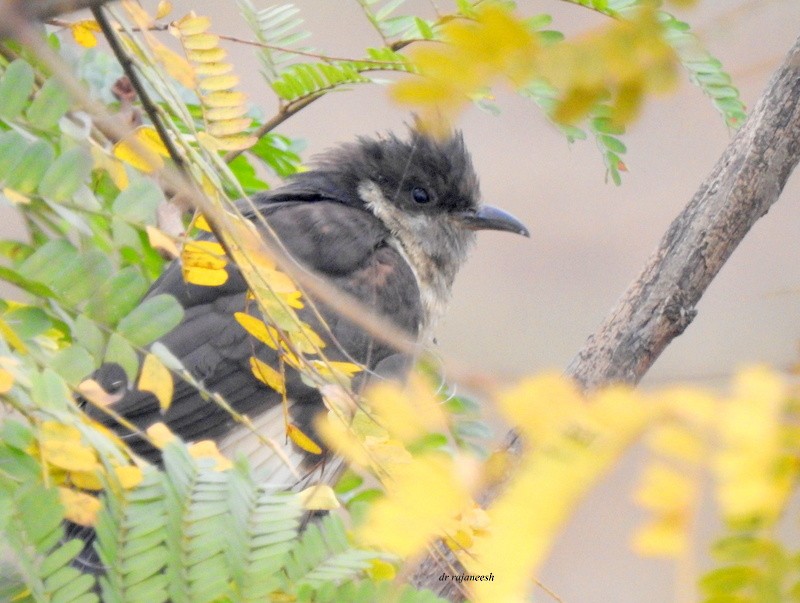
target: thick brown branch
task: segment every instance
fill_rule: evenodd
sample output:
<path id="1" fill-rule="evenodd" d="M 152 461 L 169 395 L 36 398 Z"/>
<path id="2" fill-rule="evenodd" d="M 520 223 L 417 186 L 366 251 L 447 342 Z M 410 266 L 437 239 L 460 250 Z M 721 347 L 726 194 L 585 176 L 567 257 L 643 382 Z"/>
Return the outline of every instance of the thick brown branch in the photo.
<path id="1" fill-rule="evenodd" d="M 773 78 L 746 122 L 736 134 L 710 174 L 678 217 L 674 220 L 638 278 L 634 281 L 600 328 L 587 342 L 567 368 L 568 373 L 589 389 L 617 381 L 637 383 L 669 343 L 688 326 L 696 314 L 695 307 L 708 286 L 749 230 L 778 199 L 788 178 L 800 159 L 800 39 Z"/>
<path id="2" fill-rule="evenodd" d="M 613 382 L 637 383 L 669 343 L 689 325 L 696 314 L 695 306 L 725 262 L 750 229 L 778 199 L 788 178 L 800 160 L 800 43 L 798 39 L 745 123 L 732 140 L 712 171 L 689 203 L 671 225 L 639 276 L 624 294 L 605 322 L 587 342 L 567 368 L 567 372 L 589 390 Z M 435 555 L 429 555 L 419 566 L 412 580 L 416 586 L 427 588 L 453 601 L 462 598 L 452 580 L 439 582 L 438 577 L 452 565 L 458 566 L 452 554 L 438 543 Z M 517 457 L 519 443 L 513 432 L 509 437 L 509 450 Z M 480 502 L 487 505 L 502 489 L 484 495 Z"/>

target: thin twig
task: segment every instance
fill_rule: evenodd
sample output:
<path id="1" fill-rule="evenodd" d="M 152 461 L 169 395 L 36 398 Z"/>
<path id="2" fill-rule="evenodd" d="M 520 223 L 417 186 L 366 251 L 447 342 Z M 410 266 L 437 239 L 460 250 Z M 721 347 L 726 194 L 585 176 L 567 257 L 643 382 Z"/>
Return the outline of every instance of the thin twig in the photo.
<path id="1" fill-rule="evenodd" d="M 92 7 L 92 13 L 100 27 L 114 54 L 130 81 L 139 98 L 143 108 L 149 117 L 175 165 L 181 171 L 185 171 L 185 163 L 164 126 L 157 108 L 149 96 L 139 77 L 132 60 L 127 54 L 122 47 L 116 33 L 100 7 Z"/>

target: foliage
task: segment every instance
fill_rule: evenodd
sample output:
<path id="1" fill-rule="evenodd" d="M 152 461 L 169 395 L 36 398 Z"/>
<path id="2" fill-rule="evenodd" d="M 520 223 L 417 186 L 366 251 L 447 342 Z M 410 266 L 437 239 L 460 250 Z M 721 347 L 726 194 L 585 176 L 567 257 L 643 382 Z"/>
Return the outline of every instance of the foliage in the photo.
<path id="1" fill-rule="evenodd" d="M 0 591 L 18 600 L 53 601 L 103 601 L 376 601 L 436 602 L 436 596 L 401 586 L 392 578 L 403 559 L 424 552 L 433 538 L 443 538 L 472 575 L 498 574 L 497 581 L 464 584 L 476 601 L 522 597 L 567 516 L 633 440 L 643 436 L 654 453 L 637 498 L 654 518 L 633 539 L 641 553 L 679 555 L 687 549 L 699 475 L 712 473 L 731 532 L 716 548 L 723 566 L 701 581 L 709 595 L 796 591 L 795 558 L 770 533 L 795 488 L 796 434 L 786 386 L 764 370 L 746 374 L 730 400 L 684 390 L 648 396 L 617 387 L 585 397 L 560 377 L 542 376 L 490 397 L 521 434 L 526 450 L 517 462 L 504 453 L 486 454 L 488 432 L 473 401 L 441 387 L 430 369 L 403 389 L 385 384 L 359 398 L 349 388 L 360 366 L 326 360 L 323 340 L 295 312 L 311 301 L 271 255 L 233 201 L 299 170 L 301 144 L 273 130 L 287 118 L 326 93 L 400 74 L 391 93 L 430 115 L 450 118 L 468 100 L 491 109 L 490 84 L 503 76 L 573 140 L 595 136 L 613 182 L 619 183 L 625 149 L 620 137 L 645 94 L 667 88 L 680 61 L 732 127 L 744 117 L 738 94 L 719 64 L 700 49 L 684 24 L 644 0 L 591 0 L 576 2 L 614 19 L 609 26 L 573 41 L 550 29 L 548 14 L 520 20 L 512 11 L 515 3 L 459 0 L 452 12 L 431 20 L 399 14 L 403 1 L 360 0 L 363 13 L 384 43 L 353 59 L 331 57 L 297 45 L 308 38 L 294 5 L 260 9 L 247 0 L 237 6 L 258 41 L 263 75 L 276 94 L 278 113 L 265 121 L 250 107 L 210 19 L 193 13 L 168 22 L 169 2 L 160 2 L 154 16 L 133 1 L 109 10 L 120 49 L 134 62 L 153 107 L 113 89 L 109 55 L 93 49 L 78 62 L 90 95 L 129 116 L 136 127 L 120 136 L 104 128 L 106 116 L 86 112 L 88 98 L 74 98 L 42 53 L 7 40 L 0 48 L 0 191 L 25 222 L 26 240 L 0 242 L 0 278 L 18 289 L 21 301 L 0 300 L 0 396 L 15 418 L 5 418 L 0 432 L 0 529 L 15 566 L 1 573 Z M 243 313 L 236 318 L 254 339 L 280 352 L 283 362 L 324 392 L 329 411 L 319 430 L 352 465 L 332 494 L 323 488 L 300 495 L 271 492 L 256 482 L 245 461 L 230 462 L 209 441 L 185 445 L 160 425 L 141 435 L 164 451 L 163 470 L 135 458 L 123 441 L 87 419 L 75 403 L 76 394 L 111 413 L 109 395 L 87 376 L 103 362 L 119 363 L 137 389 L 153 392 L 164 410 L 172 403 L 173 379 L 189 382 L 247 426 L 220 395 L 205 390 L 157 340 L 181 321 L 183 308 L 169 295 L 138 302 L 169 259 L 179 258 L 188 284 L 222 286 L 236 265 L 266 320 Z M 63 520 L 96 530 L 95 550 L 108 571 L 97 581 L 71 565 L 83 546 L 65 532 Z M 71 37 L 84 48 L 95 47 L 102 25 L 86 19 L 66 26 Z M 252 374 L 276 391 L 285 393 L 282 371 L 251 357 Z M 303 509 L 329 508 L 344 502 L 349 524 L 334 514 L 299 531 Z M 510 485 L 488 510 L 474 503 L 479 492 L 510 476 Z M 170 221 L 165 192 L 203 211 Z M 319 444 L 287 421 L 286 438 L 312 453 Z M 179 39 L 183 55 L 173 51 L 160 38 L 165 31 Z M 47 45 L 58 54 L 63 36 L 49 35 Z M 623 57 L 622 44 L 632 44 L 642 52 Z"/>

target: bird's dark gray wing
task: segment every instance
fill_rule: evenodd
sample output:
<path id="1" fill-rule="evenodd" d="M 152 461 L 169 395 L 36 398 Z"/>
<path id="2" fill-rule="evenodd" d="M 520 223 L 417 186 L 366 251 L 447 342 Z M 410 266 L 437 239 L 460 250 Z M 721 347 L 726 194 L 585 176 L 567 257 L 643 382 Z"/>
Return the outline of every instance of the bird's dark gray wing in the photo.
<path id="1" fill-rule="evenodd" d="M 360 209 L 324 199 L 296 201 L 267 195 L 256 198 L 258 210 L 295 260 L 393 321 L 399 327 L 415 336 L 421 317 L 420 300 L 414 273 L 399 253 L 388 244 L 388 232 L 374 216 Z M 246 300 L 247 285 L 236 267 L 230 264 L 228 282 L 215 288 L 185 283 L 177 261 L 154 284 L 147 297 L 165 293 L 173 295 L 186 310 L 182 323 L 160 340 L 209 391 L 219 393 L 236 411 L 255 418 L 280 404 L 282 397 L 252 376 L 249 358 L 254 355 L 276 368 L 279 364 L 276 353 L 250 336 L 232 316 L 239 311 L 261 317 L 254 302 Z M 171 407 L 164 413 L 153 395 L 132 389 L 110 407 L 142 430 L 161 420 L 185 440 L 223 439 L 238 427 L 227 411 L 202 396 L 193 386 L 177 378 Z M 323 338 L 328 360 L 356 361 L 372 369 L 379 365 L 395 365 L 393 349 L 371 337 L 323 303 L 317 304 L 322 320 L 313 311 L 308 302 L 297 314 Z M 319 391 L 303 383 L 298 373 L 286 366 L 287 395 L 292 401 L 293 421 L 306 433 L 312 434 L 311 420 L 323 408 Z M 128 436 L 136 452 L 152 461 L 158 461 L 158 452 L 136 436 Z M 93 416 L 124 435 L 127 430 L 100 411 L 88 409 Z M 99 368 L 95 378 L 102 384 L 119 370 L 110 365 Z"/>

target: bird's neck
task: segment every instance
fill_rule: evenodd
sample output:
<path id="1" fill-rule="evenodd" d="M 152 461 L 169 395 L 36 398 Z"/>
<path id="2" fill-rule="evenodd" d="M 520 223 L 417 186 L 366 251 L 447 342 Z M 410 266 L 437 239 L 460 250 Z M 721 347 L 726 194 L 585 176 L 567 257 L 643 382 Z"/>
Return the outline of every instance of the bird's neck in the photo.
<path id="1" fill-rule="evenodd" d="M 451 296 L 451 290 L 456 275 L 466 258 L 468 250 L 474 239 L 474 234 L 461 228 L 456 221 L 445 215 L 411 214 L 403 211 L 386 199 L 378 185 L 370 181 L 365 181 L 358 188 L 359 195 L 369 208 L 391 233 L 390 243 L 403 257 L 414 272 L 419 290 L 423 311 L 423 319 L 420 329 L 422 339 L 430 338 L 434 327 L 445 311 Z"/>

